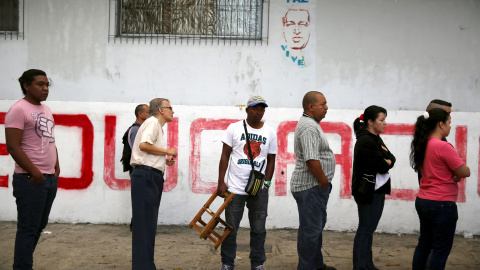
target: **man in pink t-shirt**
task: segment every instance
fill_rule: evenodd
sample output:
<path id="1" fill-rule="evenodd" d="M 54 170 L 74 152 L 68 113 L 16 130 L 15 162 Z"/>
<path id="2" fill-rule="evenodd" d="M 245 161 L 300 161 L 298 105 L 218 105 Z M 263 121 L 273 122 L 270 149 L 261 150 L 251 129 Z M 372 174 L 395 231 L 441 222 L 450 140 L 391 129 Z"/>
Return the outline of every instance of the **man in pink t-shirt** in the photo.
<path id="1" fill-rule="evenodd" d="M 10 108 L 5 117 L 5 133 L 7 150 L 15 161 L 15 166 L 12 183 L 13 189 L 13 194 L 16 199 L 17 209 L 17 230 L 15 242 L 13 269 L 32 269 L 33 263 L 33 253 L 37 244 L 42 231 L 47 225 L 50 211 L 57 192 L 58 177 L 60 172 L 57 150 L 55 144 L 54 128 L 55 126 L 53 117 L 49 107 L 40 103 L 47 99 L 49 91 L 49 81 L 45 72 L 35 69 L 31 69 L 24 72 L 19 80 L 22 91 L 25 97 L 17 102 Z"/>

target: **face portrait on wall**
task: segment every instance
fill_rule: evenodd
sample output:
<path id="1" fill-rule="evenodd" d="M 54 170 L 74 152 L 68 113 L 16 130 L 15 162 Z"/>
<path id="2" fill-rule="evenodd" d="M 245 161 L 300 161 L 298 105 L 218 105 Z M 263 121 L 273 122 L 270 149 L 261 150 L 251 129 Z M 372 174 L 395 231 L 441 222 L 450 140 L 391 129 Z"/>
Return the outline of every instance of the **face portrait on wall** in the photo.
<path id="1" fill-rule="evenodd" d="M 284 37 L 288 47 L 294 50 L 301 50 L 307 46 L 310 36 L 310 15 L 308 10 L 302 9 L 289 9 L 283 18 L 283 25 Z"/>

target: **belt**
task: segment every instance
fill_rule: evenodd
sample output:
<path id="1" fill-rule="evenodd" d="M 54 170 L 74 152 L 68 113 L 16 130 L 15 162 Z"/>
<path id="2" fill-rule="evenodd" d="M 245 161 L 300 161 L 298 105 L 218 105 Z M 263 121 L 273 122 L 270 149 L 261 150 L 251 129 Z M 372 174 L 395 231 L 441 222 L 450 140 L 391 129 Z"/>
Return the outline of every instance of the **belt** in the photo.
<path id="1" fill-rule="evenodd" d="M 164 172 L 160 170 L 149 166 L 143 165 L 136 165 L 135 164 L 134 169 L 140 169 L 151 170 L 155 172 L 160 173 L 163 177 L 164 173 Z"/>

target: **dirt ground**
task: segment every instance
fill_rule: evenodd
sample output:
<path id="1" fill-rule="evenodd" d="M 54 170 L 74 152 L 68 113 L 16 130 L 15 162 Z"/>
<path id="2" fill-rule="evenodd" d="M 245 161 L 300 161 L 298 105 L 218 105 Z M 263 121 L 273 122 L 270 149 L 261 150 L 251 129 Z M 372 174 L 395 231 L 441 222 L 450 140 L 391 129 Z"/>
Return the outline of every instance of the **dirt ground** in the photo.
<path id="1" fill-rule="evenodd" d="M 34 270 L 69 269 L 131 269 L 131 234 L 128 225 L 90 224 L 49 224 L 42 235 L 34 255 Z M 156 239 L 155 256 L 155 262 L 158 269 L 173 269 L 177 270 L 192 269 L 221 269 L 220 249 L 215 250 L 211 241 L 198 238 L 198 232 L 185 226 L 159 226 Z M 402 269 L 411 269 L 411 262 L 418 236 L 411 235 L 374 234 L 374 262 L 379 269 L 397 270 Z M 266 243 L 267 259 L 265 265 L 267 269 L 296 269 L 298 259 L 296 247 L 297 230 L 279 230 L 268 230 Z M 323 252 L 326 264 L 334 266 L 340 270 L 352 269 L 352 249 L 354 233 L 325 231 Z M 451 254 L 448 260 L 446 269 L 480 269 L 480 238 L 476 236 L 470 240 L 457 235 Z M 12 269 L 14 241 L 16 230 L 16 222 L 0 222 L 0 269 Z M 239 247 L 237 252 L 236 269 L 250 269 L 248 248 L 249 234 L 249 229 L 241 229 L 238 238 Z"/>

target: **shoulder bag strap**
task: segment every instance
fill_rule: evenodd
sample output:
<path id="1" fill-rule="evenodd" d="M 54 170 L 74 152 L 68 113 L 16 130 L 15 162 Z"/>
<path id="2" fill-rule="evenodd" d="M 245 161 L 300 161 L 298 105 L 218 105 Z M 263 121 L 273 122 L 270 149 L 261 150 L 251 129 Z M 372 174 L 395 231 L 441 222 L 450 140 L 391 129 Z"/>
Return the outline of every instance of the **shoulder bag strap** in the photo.
<path id="1" fill-rule="evenodd" d="M 250 146 L 248 135 L 246 124 L 246 122 L 244 119 L 243 121 L 245 132 L 246 140 L 249 156 L 251 162 L 252 170 L 254 170 L 253 157 Z"/>

